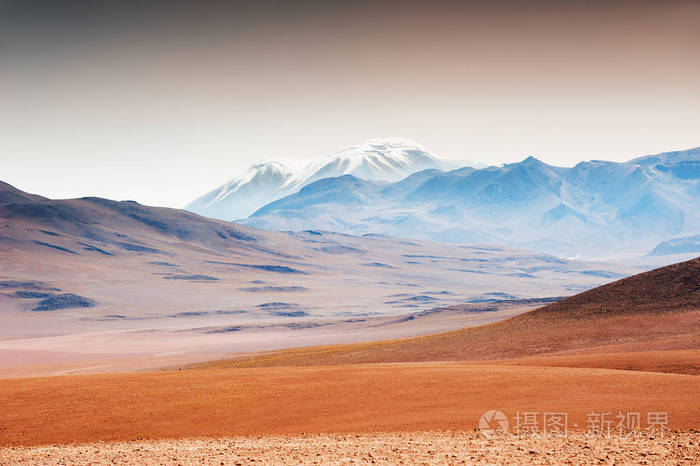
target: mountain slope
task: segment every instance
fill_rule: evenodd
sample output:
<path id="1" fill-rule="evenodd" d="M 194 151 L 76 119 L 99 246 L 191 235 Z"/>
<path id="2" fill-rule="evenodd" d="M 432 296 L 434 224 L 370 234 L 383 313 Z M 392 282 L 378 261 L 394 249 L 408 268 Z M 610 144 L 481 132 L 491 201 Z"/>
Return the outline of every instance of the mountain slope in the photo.
<path id="1" fill-rule="evenodd" d="M 673 239 L 659 243 L 650 253 L 651 256 L 658 255 L 680 254 L 687 253 L 700 253 L 700 235 L 695 235 L 690 237 L 682 237 Z"/>
<path id="2" fill-rule="evenodd" d="M 334 230 L 354 234 L 378 233 L 401 237 L 456 243 L 482 241 L 532 249 L 561 256 L 605 257 L 611 254 L 632 256 L 645 254 L 661 241 L 684 234 L 697 234 L 700 230 L 700 173 L 694 167 L 700 164 L 700 150 L 694 149 L 682 153 L 660 154 L 625 163 L 597 161 L 582 162 L 571 168 L 550 166 L 532 157 L 516 163 L 482 169 L 466 168 L 445 172 L 434 170 L 422 171 L 377 190 L 377 185 L 356 183 L 350 186 L 345 179 L 333 178 L 307 187 L 314 192 L 314 203 L 308 201 L 309 191 L 297 193 L 261 208 L 241 223 L 264 229 L 283 230 L 306 228 Z M 372 199 L 368 203 L 346 202 L 351 199 Z"/>
<path id="3" fill-rule="evenodd" d="M 233 220 L 244 218 L 268 203 L 297 192 L 305 186 L 321 179 L 351 175 L 368 180 L 393 182 L 419 171 L 434 168 L 444 168 L 447 163 L 437 159 L 419 145 L 410 141 L 401 139 L 374 139 L 309 163 L 300 169 L 295 171 L 278 162 L 270 162 L 253 165 L 245 175 L 231 180 L 222 186 L 202 196 L 186 206 L 187 210 L 214 218 Z"/>
<path id="4" fill-rule="evenodd" d="M 0 181 L 0 205 L 12 203 L 16 202 L 31 201 L 35 201 L 44 200 L 44 198 L 40 196 L 27 193 L 23 192 L 12 186 L 4 182 Z"/>
<path id="5" fill-rule="evenodd" d="M 346 206 L 351 205 L 368 205 L 371 201 L 379 198 L 379 190 L 383 184 L 364 180 L 351 175 L 345 175 L 335 178 L 326 178 L 302 188 L 297 195 L 284 198 L 273 202 L 254 212 L 252 216 L 263 215 L 267 212 L 271 212 L 282 209 L 301 209 L 328 203 L 338 204 Z"/>
<path id="6" fill-rule="evenodd" d="M 635 267 L 561 260 L 545 255 L 495 246 L 457 246 L 401 240 L 375 235 L 360 237 L 319 231 L 267 232 L 182 211 L 97 198 L 50 200 L 5 187 L 15 200 L 0 206 L 0 367 L 39 359 L 64 363 L 75 358 L 92 361 L 114 358 L 122 360 L 144 355 L 144 363 L 162 365 L 161 353 L 190 361 L 217 358 L 224 353 L 281 348 L 294 345 L 367 340 L 380 335 L 404 336 L 462 327 L 470 321 L 493 321 L 533 307 L 531 299 L 566 295 L 607 282 L 610 278 L 634 273 Z M 400 317 L 430 308 L 471 301 L 469 311 L 411 318 L 403 322 Z M 381 184 L 346 176 L 349 184 L 370 185 L 381 191 Z M 502 309 L 501 300 L 524 300 L 519 308 Z M 360 197 L 347 199 L 360 204 L 373 202 Z M 314 193 L 311 185 L 303 190 Z"/>
<path id="7" fill-rule="evenodd" d="M 647 351 L 655 349 L 695 350 L 694 357 L 685 361 L 691 365 L 680 372 L 700 373 L 700 257 L 617 281 L 500 322 L 463 330 L 409 339 L 329 347 L 305 348 L 256 357 L 238 359 L 217 363 L 218 366 L 280 366 L 432 361 L 469 361 L 490 360 L 583 353 L 608 353 L 624 351 Z"/>
<path id="8" fill-rule="evenodd" d="M 279 162 L 268 162 L 252 165 L 246 174 L 241 177 L 232 179 L 220 187 L 198 198 L 186 206 L 186 210 L 219 219 L 232 220 L 246 217 L 261 206 L 280 196 L 279 189 L 292 177 L 292 171 Z"/>

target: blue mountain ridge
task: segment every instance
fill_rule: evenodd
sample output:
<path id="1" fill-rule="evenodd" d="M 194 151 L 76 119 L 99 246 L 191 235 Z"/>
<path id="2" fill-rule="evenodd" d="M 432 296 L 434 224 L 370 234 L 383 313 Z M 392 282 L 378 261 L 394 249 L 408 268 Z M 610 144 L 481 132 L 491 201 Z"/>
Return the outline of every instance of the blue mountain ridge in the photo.
<path id="1" fill-rule="evenodd" d="M 647 253 L 658 243 L 679 236 L 689 236 L 700 233 L 700 147 L 688 150 L 642 157 L 621 163 L 602 161 L 582 162 L 570 168 L 551 166 L 531 156 L 520 162 L 478 169 L 467 167 L 446 172 L 434 169 L 420 171 L 394 183 L 363 180 L 351 175 L 323 179 L 307 185 L 298 192 L 264 206 L 242 222 L 250 226 L 275 230 L 324 229 L 356 234 L 371 233 L 455 243 L 486 241 L 533 249 L 562 256 L 594 258 Z"/>

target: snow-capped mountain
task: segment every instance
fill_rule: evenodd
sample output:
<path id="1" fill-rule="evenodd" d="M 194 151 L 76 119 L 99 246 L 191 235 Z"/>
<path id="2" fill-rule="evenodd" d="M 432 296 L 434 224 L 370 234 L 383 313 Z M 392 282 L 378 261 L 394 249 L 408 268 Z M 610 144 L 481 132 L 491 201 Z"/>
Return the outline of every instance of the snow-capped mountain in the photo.
<path id="1" fill-rule="evenodd" d="M 261 206 L 284 195 L 279 189 L 292 177 L 292 171 L 281 163 L 272 161 L 252 165 L 244 175 L 230 180 L 218 188 L 200 197 L 185 207 L 186 210 L 209 217 L 227 220 L 232 220 L 246 217 Z"/>
<path id="2" fill-rule="evenodd" d="M 245 175 L 232 179 L 220 187 L 200 197 L 184 208 L 205 216 L 228 220 L 234 220 L 244 218 L 268 203 L 297 192 L 306 185 L 322 179 L 350 175 L 367 180 L 394 182 L 402 179 L 416 172 L 427 169 L 447 169 L 451 163 L 436 158 L 420 145 L 408 140 L 396 138 L 392 139 L 373 139 L 309 163 L 298 170 L 293 170 L 278 162 L 267 162 L 253 165 Z"/>
<path id="3" fill-rule="evenodd" d="M 400 180 L 413 173 L 426 169 L 443 167 L 444 163 L 435 158 L 425 149 L 414 142 L 402 139 L 372 139 L 357 146 L 351 147 L 316 161 L 312 162 L 297 173 L 285 184 L 284 188 L 295 191 L 312 182 L 325 178 L 336 177 L 344 175 L 350 175 L 370 181 L 387 181 L 394 182 Z"/>
<path id="4" fill-rule="evenodd" d="M 483 169 L 465 168 L 451 171 L 427 170 L 416 173 L 396 183 L 361 180 L 351 175 L 326 179 L 307 185 L 297 193 L 264 206 L 242 223 L 264 229 L 287 230 L 322 229 L 357 234 L 378 233 L 401 237 L 456 243 L 487 242 L 517 246 L 568 257 L 600 258 L 614 255 L 639 255 L 647 253 L 658 243 L 675 236 L 700 234 L 700 147 L 686 151 L 645 157 L 622 163 L 599 161 L 582 162 L 571 168 L 550 166 L 531 156 L 521 162 Z"/>

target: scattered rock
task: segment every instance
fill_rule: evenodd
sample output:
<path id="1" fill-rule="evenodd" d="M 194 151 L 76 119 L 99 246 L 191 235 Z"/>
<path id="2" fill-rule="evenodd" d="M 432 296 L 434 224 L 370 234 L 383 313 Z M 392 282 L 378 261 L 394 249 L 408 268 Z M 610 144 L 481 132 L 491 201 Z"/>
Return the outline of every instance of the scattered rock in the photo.
<path id="1" fill-rule="evenodd" d="M 206 275 L 196 274 L 190 274 L 188 275 L 166 275 L 161 278 L 175 280 L 200 281 L 215 281 L 220 280 L 216 277 Z"/>
<path id="2" fill-rule="evenodd" d="M 40 301 L 33 311 L 50 311 L 71 308 L 88 308 L 93 307 L 97 304 L 93 300 L 71 293 L 66 293 L 64 294 L 59 294 Z"/>

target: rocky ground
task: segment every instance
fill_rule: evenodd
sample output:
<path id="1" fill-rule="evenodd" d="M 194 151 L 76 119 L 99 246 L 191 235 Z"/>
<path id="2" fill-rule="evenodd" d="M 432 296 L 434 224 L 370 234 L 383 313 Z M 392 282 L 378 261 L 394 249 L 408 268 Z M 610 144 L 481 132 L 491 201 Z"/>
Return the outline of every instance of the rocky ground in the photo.
<path id="1" fill-rule="evenodd" d="M 591 436 L 581 432 L 570 432 L 566 438 L 530 438 L 510 435 L 496 439 L 487 439 L 478 432 L 440 432 L 333 434 L 288 436 L 267 436 L 212 439 L 198 439 L 118 442 L 34 447 L 12 447 L 0 449 L 0 464 L 202 464 L 221 465 L 268 464 L 545 464 L 700 464 L 700 432 L 690 431 L 638 436 L 631 438 L 616 436 Z"/>

